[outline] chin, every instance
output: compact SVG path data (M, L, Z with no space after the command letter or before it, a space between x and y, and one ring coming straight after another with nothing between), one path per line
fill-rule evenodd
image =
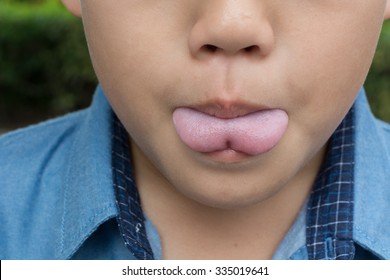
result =
M272 196L272 193L264 191L262 192L250 190L245 191L242 187L238 189L236 186L230 188L222 185L215 187L213 190L209 189L205 192L200 193L198 192L187 192L183 194L190 199L202 205L207 207L225 210L241 209L251 207L266 200Z

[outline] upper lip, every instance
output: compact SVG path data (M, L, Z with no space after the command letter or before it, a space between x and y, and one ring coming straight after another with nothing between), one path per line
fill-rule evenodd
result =
M187 107L204 113L218 118L227 119L235 118L253 113L258 111L270 109L267 107L262 105L256 104L242 100L228 101L224 101L218 100L220 101L210 101L193 105L191 106L185 106Z

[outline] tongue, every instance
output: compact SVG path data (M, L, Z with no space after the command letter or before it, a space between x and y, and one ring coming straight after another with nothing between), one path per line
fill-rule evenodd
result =
M258 155L266 152L273 148L280 140L287 129L288 117L285 111L277 109L256 111L247 115L229 119L223 119L203 113L194 109L186 108L177 108L173 114L173 120L176 131L183 142L191 149L198 152L208 153L228 150L232 150L250 155Z

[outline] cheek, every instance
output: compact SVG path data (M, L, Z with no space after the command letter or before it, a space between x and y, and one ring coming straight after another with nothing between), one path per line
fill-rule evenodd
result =
M285 82L281 84L285 105L288 110L291 123L291 138L297 151L301 151L302 147L306 147L307 151L316 152L324 145L349 110L359 90L363 84L373 57L380 30L380 20L373 21L364 15L357 20L354 15L343 15L335 13L334 15L327 15L328 19L319 17L315 18L303 14L299 20L291 23L288 29L280 31L279 43L280 47L275 54L279 59L279 65L274 72L279 74ZM378 16L371 13L371 18L378 18Z
M121 3L116 5L107 4L102 1L97 1L96 6L88 5L94 1L86 1L83 17L87 38L92 60L97 76L113 106L119 110L126 111L126 107L140 111L146 117L151 114L153 104L159 104L169 91L164 82L169 79L169 74L175 61L174 53L171 52L173 42L167 34L168 27L161 24L156 23L161 16L158 9L148 7L156 1L120 1Z
M134 143L158 166L160 157L156 155L160 153L173 155L178 152L169 150L176 146L180 146L174 132L171 118L172 100L175 91L174 87L177 83L174 69L185 69L177 65L181 61L176 58L179 54L172 45L177 42L167 39L170 35L166 32L158 32L148 25L132 25L126 18L131 17L134 22L136 14L127 15L116 11L116 20L109 21L108 17L101 21L98 14L90 14L86 26L88 41L95 69L100 82L114 110L124 125ZM150 15L144 16L146 21Z
M131 137L141 146L155 138L155 135L161 135L160 140L171 128L166 126L172 122L169 120L171 104L170 97L173 91L170 87L171 83L167 83L170 79L170 71L166 71L173 68L170 64L174 59L168 59L164 62L160 60L161 55L159 56L149 48L154 45L152 40L143 40L151 44L143 45L140 41L134 42L126 36L124 36L125 32L118 27L117 34L105 35L101 34L107 43L103 46L96 41L96 46L92 40L91 47L94 59L94 65L101 84L114 110L125 126ZM100 34L93 34L93 38L97 36ZM121 41L121 43L115 44L111 43ZM165 58L170 55L166 54Z
M369 15L373 18L378 18L376 14L363 15L359 18L352 14L344 13L327 15L327 20L320 15L315 18L302 16L302 20L294 23L281 38L281 48L278 54L283 58L279 72L283 74L287 82L285 92L290 92L286 96L286 102L290 107L291 117L302 125L302 129L306 128L316 135L320 130L329 133L334 130L351 106L365 79L375 51L380 29L380 20L370 20Z

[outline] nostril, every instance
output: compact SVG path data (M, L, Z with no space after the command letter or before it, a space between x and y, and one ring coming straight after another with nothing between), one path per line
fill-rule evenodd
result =
M260 51L260 50L259 46L255 45L254 45L244 48L244 51L247 53L254 53Z
M218 47L210 44L207 44L203 46L202 49L203 49L207 52L211 53L215 53L217 51Z
M216 46L211 44L206 44L202 46L201 51L205 52L206 53L211 53L209 54L215 53L218 51L219 47ZM241 49L241 50L243 53L252 54L259 52L260 50L259 46L255 45L253 45Z

